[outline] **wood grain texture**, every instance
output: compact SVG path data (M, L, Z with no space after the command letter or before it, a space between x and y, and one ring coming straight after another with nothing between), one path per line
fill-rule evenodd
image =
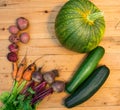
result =
M15 23L16 18L23 16L29 19L30 23L30 27L27 31L31 34L31 38L30 42L26 45L20 43L19 59L21 60L25 53L27 48L27 60L28 64L35 60L37 58L45 54L48 54L42 58L36 65L40 66L44 63L43 71L50 70L54 68L59 69L60 73L59 79L66 81L70 79L86 55L87 54L80 54L66 49L61 46L56 37L54 29L54 24L57 13L67 0L0 0L0 95L4 91L9 91L12 85L12 80L11 75L12 67L11 63L7 61L6 56L9 51L7 47L10 43L8 40L9 35L8 28L11 25ZM106 65L111 69L110 75L108 79L102 87L94 96L84 103L70 110L120 110L120 0L114 1L116 0L90 0L95 4L101 9L104 13L106 24L106 29L104 37L100 44L104 47L106 51L105 55L100 62L99 65ZM62 103L64 98L68 95L66 93L56 94L56 93L44 99L38 107L37 110L68 110Z

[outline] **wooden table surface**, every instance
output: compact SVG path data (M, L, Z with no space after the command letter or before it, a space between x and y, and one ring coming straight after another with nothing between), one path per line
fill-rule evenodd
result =
M61 46L56 38L54 30L54 24L57 13L67 0L0 0L0 94L4 91L9 91L12 85L12 80L11 76L12 66L10 62L6 58L7 53L9 52L7 47L10 43L8 40L9 35L8 28L11 25L15 23L16 18L23 16L29 19L30 25L29 29L27 30L30 34L31 38L30 42L27 44L20 44L19 59L23 57L27 48L27 60L28 64L44 54L48 54L42 58L38 63L37 61L37 66L40 66L44 64L43 71L51 70L55 68L60 70L60 75L59 79L66 81L68 81L71 76L80 64L85 54L80 54L66 49ZM104 56L98 65L104 64L108 66L111 70L110 75L108 79L102 87L94 96L84 103L70 110L120 110L120 0L90 0L95 4L101 9L104 13L106 24L106 31L103 39L100 44L105 48L106 52ZM63 100L67 95L66 93L62 93L58 94L56 93L46 98L39 106L37 110L68 110L62 105Z

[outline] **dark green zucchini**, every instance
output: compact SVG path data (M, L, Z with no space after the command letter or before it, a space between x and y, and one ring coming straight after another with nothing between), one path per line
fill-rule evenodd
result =
M72 94L65 99L64 104L67 108L70 108L82 103L89 99L90 97L94 95L97 91L104 83L109 75L110 71L109 68L103 65L103 66L98 67L87 79L83 82L81 86L79 86L79 88Z
M65 90L69 93L73 93L84 80L88 78L88 77L94 70L97 66L100 60L103 56L105 52L104 48L100 46L97 47L88 54L88 55L78 69L72 78L69 83L67 83Z

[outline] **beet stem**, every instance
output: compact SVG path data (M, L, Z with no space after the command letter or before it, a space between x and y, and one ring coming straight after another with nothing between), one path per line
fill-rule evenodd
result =
M48 88L50 89L45 90L39 95L38 95L31 100L31 104L33 105L42 100L43 100L43 98L53 93L53 89L52 88Z
M22 94L27 94L27 91L29 87L33 88L35 84L35 83L36 82L32 81L23 89Z
M40 92L45 89L45 88L47 84L46 82L43 82L41 83L33 88L33 89L36 93Z

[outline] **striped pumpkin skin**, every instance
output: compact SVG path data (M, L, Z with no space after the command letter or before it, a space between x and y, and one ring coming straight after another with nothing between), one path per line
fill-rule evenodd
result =
M82 53L89 52L98 46L103 36L105 29L105 21L103 16L99 17L94 20L90 19L88 19L88 16L93 14L94 15L96 14L94 13L99 13L101 12L93 3L88 0L70 0L62 7L57 16L55 22L55 29L56 35L61 44L65 47L71 50Z

